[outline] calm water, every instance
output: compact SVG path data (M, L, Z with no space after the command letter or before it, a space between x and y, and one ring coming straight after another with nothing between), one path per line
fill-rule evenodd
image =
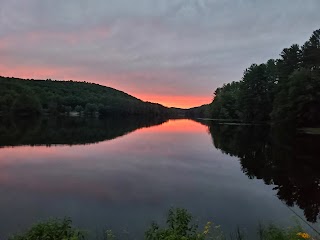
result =
M212 220L223 227L224 231L229 232L240 226L250 235L254 235L259 222L274 222L285 225L291 224L294 212L311 223L318 219L320 202L320 191L319 136L298 136L260 126L255 127L206 124L188 120L140 119L136 118L97 120L71 118L65 119L6 121L0 123L0 238L29 227L32 223L52 217L70 216L76 225L90 230L93 234L97 234L105 228L113 229L119 235L128 230L131 239L141 239L144 231L152 220L163 222L167 211L171 206L187 208L202 223Z

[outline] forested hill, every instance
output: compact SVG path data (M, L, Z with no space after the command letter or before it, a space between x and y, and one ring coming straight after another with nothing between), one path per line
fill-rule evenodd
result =
M96 84L85 82L46 80L21 79L17 78L0 77L0 114L3 115L9 113L20 115L40 114L44 112L50 114L68 113L74 111L84 114L98 114L102 115L115 114L132 114L137 115L141 114L162 115L170 114L170 109L155 103L145 102L121 91L108 87L103 86Z
M320 29L313 32L312 36L301 47L295 43L291 47L283 49L278 60L270 59L266 63L258 64L253 64L245 70L241 80L232 82L224 85L216 89L212 103L205 109L208 113L208 117L215 119L227 119L245 122L271 122L275 123L288 122L293 123L297 126L320 126ZM193 109L198 111L200 109Z

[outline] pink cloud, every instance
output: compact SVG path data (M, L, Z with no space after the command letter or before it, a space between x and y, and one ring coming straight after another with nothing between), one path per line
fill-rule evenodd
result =
M189 92L181 93L181 80L185 80L189 77L187 73L174 69L163 71L158 69L138 70L124 70L119 62L115 68L107 64L104 68L104 63L97 60L92 56L88 56L85 58L79 59L72 55L63 56L63 52L54 52L54 46L65 45L76 46L87 45L96 41L107 39L111 33L111 29L106 27L89 28L77 30L73 30L69 32L40 31L13 33L5 37L0 38L0 75L4 76L37 79L45 79L49 78L53 79L66 80L87 81L115 88L132 95L145 101L156 102L169 107L177 107L188 108L211 102L210 97L204 97L191 91L193 82L190 83ZM33 56L28 57L36 46L44 43L48 44L48 48L53 49L53 53L39 52L40 56ZM31 47L26 47L23 51L19 52L22 45ZM91 62L98 61L98 66ZM63 58L60 63L59 58ZM176 94L180 90L179 96Z
M0 38L0 48L3 48L11 46L15 46L21 44L21 43L29 45L35 45L41 43L63 42L65 44L73 44L86 43L94 41L101 39L105 39L109 37L111 30L107 27L92 27L94 28L80 29L68 31L41 31L25 32L13 33L4 37Z
M63 80L67 80L71 78L67 78L71 72L75 71L75 69L74 68L65 66L66 67L60 67L56 68L52 67L45 67L37 68L30 66L26 65L22 65L8 66L0 63L0 75L2 76L13 77L17 77L29 79L47 79L53 77L51 76L55 76L58 78ZM0 56L0 60L2 60L1 58Z

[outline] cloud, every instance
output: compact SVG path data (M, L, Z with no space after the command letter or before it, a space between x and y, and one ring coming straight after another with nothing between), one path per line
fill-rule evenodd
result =
M318 0L303 1L299 0L266 1L242 0L138 0L134 2L127 0L100 0L92 1L82 0L58 1L40 0L21 1L15 0L0 0L0 75L7 73L14 73L34 78L46 77L56 79L70 79L91 81L117 88L137 96L163 96L171 98L182 96L195 100L194 105L200 104L200 98L210 98L214 89L224 83L240 79L244 69L254 62L264 62L270 58L277 58L282 49L294 43L301 44L308 39L312 32L319 27L320 17L318 11L320 4Z

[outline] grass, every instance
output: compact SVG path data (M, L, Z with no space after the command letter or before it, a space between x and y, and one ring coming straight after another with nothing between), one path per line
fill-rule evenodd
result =
M246 237L239 227L233 234L231 234L227 237L222 231L219 225L215 225L211 222L208 222L203 228L199 228L197 224L194 223L193 218L185 209L176 208L178 209L170 209L167 218L166 225L161 227L156 223L152 223L150 227L146 230L144 239L147 240L228 240L245 240ZM88 232L79 229L73 226L71 220L67 218L63 219L55 219L36 224L23 233L17 234L9 238L9 240L87 240L89 236ZM257 239L264 240L301 240L305 239L314 240L319 240L319 238L312 236L308 233L299 225L288 228L284 228L271 224L266 226L259 225L257 229ZM99 239L106 240L120 240L111 230L107 230Z

